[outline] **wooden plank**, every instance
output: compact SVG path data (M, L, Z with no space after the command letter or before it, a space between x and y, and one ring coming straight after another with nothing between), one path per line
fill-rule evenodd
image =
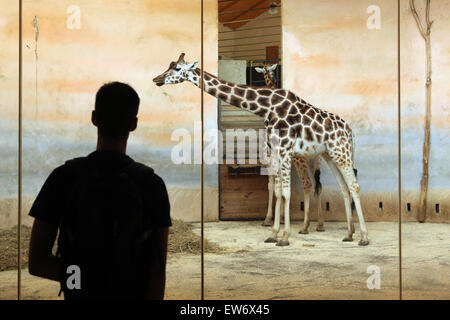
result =
M239 192L263 191L267 190L267 179L261 179L257 181L253 178L248 177L248 179L229 179L225 181L222 185L221 194L225 194L228 192L234 192L241 193Z
M260 129L264 128L264 119L248 111L240 109L231 105L227 105L222 103L220 110L220 121L222 130L231 129L238 129L236 128L245 129Z
M223 115L222 119L220 120L223 122L236 122L237 124L243 122L249 121L250 122L257 122L264 123L264 119L258 116L251 114L247 115L247 114L236 114L234 115Z
M261 175L228 175L228 165L220 165L219 171L220 173L220 216L222 219L263 218L267 211L268 188L267 190L268 177Z
M247 128L260 129L264 129L264 125L262 123L256 122L252 121L254 122L244 122L237 124L235 123L237 122L227 122L221 123L221 130L232 129L243 128L243 127Z
M279 47L277 46L267 46L266 49L266 59L269 60L274 60L279 58Z
M254 19L265 12L272 2L279 4L281 0L247 0L243 1L230 1L232 5L225 3L219 1L219 22L230 22L238 20L243 20ZM234 30L246 24L248 22L238 22L226 24L226 26L233 30ZM267 8L260 10L254 10L260 8ZM253 9L252 11L244 11L246 10L250 10ZM224 13L229 12L231 13Z
M248 132L249 127L245 129L238 128L242 130L231 133L233 136L227 136L227 132L225 131L222 132L223 136L223 143L221 147L221 151L223 156L224 162L227 157L227 153L232 153L233 164L238 164L238 158L246 161L245 163L251 164L248 160L248 159L252 159L256 162L252 164L258 164L263 151L261 150L263 141L260 141L260 132L258 132L256 128L254 132ZM257 144L255 146L251 146L255 149L250 150L250 142ZM239 154L237 153L242 150L243 154Z
M258 192L251 191L246 193L245 192L239 193L235 192L227 193L223 194L224 198L222 202L225 204L229 204L231 208L244 206L245 207L253 205L258 205L262 202L267 201L267 192L260 191Z
M244 110L239 110L234 109L230 110L222 110L222 114L221 112L222 117L239 116L248 116L255 117L255 115L249 112Z

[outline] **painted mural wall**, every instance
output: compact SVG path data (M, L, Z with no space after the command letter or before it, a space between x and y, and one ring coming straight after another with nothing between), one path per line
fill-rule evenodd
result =
M194 135L194 121L200 121L200 89L189 83L160 87L155 86L151 80L167 69L170 62L177 59L181 52L186 52L186 62L200 61L201 36L200 1L139 1L123 0L105 1L25 0L23 4L23 110L23 183L24 223L30 223L27 213L38 191L51 171L67 159L85 155L96 149L96 129L90 122L90 113L94 106L95 93L103 83L116 80L128 83L138 92L141 99L138 129L130 135L127 153L136 160L151 166L166 182L172 207L172 217L192 221L200 221L200 165L187 164L177 165L171 161L171 150L180 141L171 138L173 131L182 127ZM15 7L4 5L0 14L0 38L3 46L0 56L0 109L1 115L0 138L2 142L0 175L2 187L0 191L0 226L6 227L16 224L17 218L17 154L17 63L18 20ZM207 0L205 6L204 65L210 73L217 73L217 1ZM205 168L205 179L208 195L205 204L206 218L212 220L217 219L217 167L212 165ZM217 128L216 100L205 94L205 128Z
M283 41L283 80L286 87L317 107L336 113L349 122L355 134L355 159L362 196L362 204L369 220L397 220L398 204L398 153L397 66L397 3L393 1L348 0L336 2L328 1L286 1L282 5ZM401 77L402 193L402 210L404 221L416 221L422 169L422 150L424 138L425 92L424 84L426 71L425 43L419 33L409 7L409 1L401 1ZM450 93L447 85L449 74L449 58L448 25L449 5L446 1L432 1L430 17L434 22L432 29L432 63L433 73L430 169L427 221L448 221L449 215L450 170L447 163L449 111L448 102ZM330 203L329 219L343 219L337 213L343 209L336 182L327 168L323 175L325 190L323 200ZM425 2L417 1L423 19ZM297 199L301 201L301 191L298 186Z
M173 205L173 215L193 222L199 219L200 165L175 165L170 161L171 151L176 142L170 138L175 129L184 128L193 133L194 121L199 120L200 91L190 83L158 88L151 83L151 78L162 71L184 50L188 61L200 60L200 1L112 1L82 1L75 5L68 1L24 1L24 129L23 188L25 213L51 170L69 158L89 153L95 148L95 129L89 122L90 111L93 107L95 91L105 82L116 79L127 82L136 88L141 97L140 121L138 129L130 138L129 151L134 158L152 166L167 181ZM346 1L338 3L305 1L284 1L282 6L284 79L286 87L314 105L336 113L350 122L355 133L355 158L366 211L378 213L368 218L396 220L397 166L396 49L396 7L392 1L378 1L376 5L380 10L380 26L367 26L374 13L371 1ZM420 180L424 105L423 79L425 64L424 45L410 14L407 1L402 1L402 128L403 208L410 202L411 212L405 211L405 218L414 220ZM0 54L1 125L0 130L2 142L0 176L2 183L0 191L1 226L12 226L17 220L17 42L18 33L17 6L4 5L0 18L0 36L4 47ZM430 212L426 219L437 221L448 219L449 173L445 153L448 148L448 131L445 126L449 119L447 78L449 45L446 36L448 4L444 1L435 1L432 6L433 28L432 52L434 72L429 196ZM205 1L205 70L217 74L217 1ZM331 203L328 219L341 219L342 203L336 183L328 170L324 169L324 201ZM206 168L207 197L206 216L209 220L217 219L217 166L209 164ZM216 100L205 94L206 117L205 128L217 128ZM294 178L296 189L293 202L295 207L302 198L298 180ZM295 218L301 217L298 206L293 208ZM435 211L435 204L439 204L439 215ZM378 210L381 201L384 209Z
M425 111L426 106L425 101L426 57L425 41L421 36L410 10L409 1L402 1L401 14L401 66L402 86L401 90L402 104L401 112L402 144L402 199L405 219L415 219L419 203L420 181L422 176ZM450 115L450 90L448 85L450 81L450 42L448 36L450 25L450 2L440 0L431 2L430 11L430 18L433 22L431 30L431 44L432 82L430 146L428 199L426 221L449 221L450 215L450 171L448 153L450 149L449 131ZM425 20L425 1L416 1L416 6L423 24ZM410 202L410 212L406 209ZM436 211L436 203L440 207Z
M431 222L443 221L447 223L442 230L426 233L427 238L436 242L430 245L430 241L418 241L415 234L423 234L423 224L415 223L403 223L402 227L405 232L402 239L403 245L402 255L404 298L413 299L425 297L432 300L434 294L443 293L443 297L448 296L449 289L448 263L442 262L438 264L432 263L436 260L427 257L431 253L444 257L448 257L450 242L448 235L450 228L450 174L448 155L450 148L450 132L449 128L450 118L450 90L448 86L450 79L450 42L448 36L450 25L450 2L442 0L431 1L430 12L430 20L434 21L431 30L431 48L432 84L429 171L426 224L440 226ZM401 1L401 91L402 177L402 211L404 220L416 221L419 201L420 185L423 170L422 165L426 103L425 102L426 56L425 42L420 34L410 9L408 1ZM423 24L425 21L425 1L415 1L416 7ZM414 263L420 263L420 269L426 270L426 276L419 280L414 274ZM433 289L421 294L420 289L432 285ZM424 252L420 256L417 252Z
M300 97L317 107L333 112L348 121L354 133L355 166L358 171L358 179L361 189L361 200L366 220L397 220L398 191L397 94L397 27L396 2L387 0L375 2L380 11L381 26L373 25L368 20L373 14L367 12L374 1L365 0L361 1L348 0L338 1L314 1L310 0L288 1L282 3L283 82L286 89L290 89ZM324 162L322 168L323 202L329 202L329 211L325 211L325 220L345 220L343 199L335 179ZM293 203L294 215L300 216L298 203L303 199L301 188L296 177L296 184ZM315 201L313 201L312 213L315 218ZM383 209L378 208L382 201Z
M11 245L11 240L7 242L7 236L2 232L5 221L11 221L12 225L18 223L17 205L18 189L18 93L19 82L18 75L19 23L19 12L18 3L14 4L6 0L0 0L0 45L0 156L0 251L2 255L0 266L0 272L5 269L5 260L15 261L11 265L17 268L17 250L14 252L8 251L8 247L14 248L15 243ZM17 286L18 276L17 271L13 271L8 275L11 285L7 294L12 299L16 299L18 291ZM2 281L0 288L0 299L4 299L5 286ZM16 233L10 231L13 240Z

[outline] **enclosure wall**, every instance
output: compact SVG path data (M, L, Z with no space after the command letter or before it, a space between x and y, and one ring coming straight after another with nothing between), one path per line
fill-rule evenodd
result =
M323 1L304 0L300 1L283 1L282 10L283 78L284 88L291 90L301 98L317 107L334 113L348 122L354 134L354 159L357 176L361 189L361 200L366 221L397 221L398 196L397 89L397 12L396 2L388 0L376 1L381 11L381 25L379 29L370 28L368 20L373 13L367 13L373 1L365 0ZM325 212L325 220L345 220L344 200L336 182L326 164L322 161L323 208L329 202L329 210ZM294 178L291 213L296 218L301 218L300 203L304 198L298 178ZM315 220L315 200L310 211Z

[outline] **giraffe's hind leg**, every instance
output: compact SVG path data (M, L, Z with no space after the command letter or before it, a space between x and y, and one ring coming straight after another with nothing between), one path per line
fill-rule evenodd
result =
M310 224L309 218L310 196L312 186L308 172L308 165L306 160L302 157L298 157L291 159L296 169L298 175L301 181L303 187L304 197L304 221L302 229L299 232L299 234L307 234L309 233L308 229Z
M328 155L324 155L323 157L335 177L343 195L346 213L348 232L347 236L342 241L353 241L353 234L355 230L352 219L350 196L349 190L343 176L335 163Z
M270 166L272 165L271 161L271 157L270 146L268 142L268 138L266 134L265 139L266 139L264 144L263 145L263 157L265 161L265 163L269 165L268 169L269 173L268 178L268 196L269 196L268 200L267 213L265 219L262 224L264 226L272 226L274 213L273 212L273 201L275 181L275 174L274 176L272 171L271 173Z
M361 206L359 192L360 192L360 188L355 176L354 171L351 164L346 163L338 167L346 183L354 201L356 210L357 212L360 225L361 233L361 239L359 242L359 246L365 246L369 244L368 233L364 219Z

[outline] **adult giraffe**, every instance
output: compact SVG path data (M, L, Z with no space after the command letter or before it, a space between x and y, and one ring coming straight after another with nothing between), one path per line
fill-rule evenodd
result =
M290 204L290 186L291 160L293 156L302 156L308 158L314 158L320 155L326 161L340 186L344 197L348 228L348 234L342 241L353 241L354 227L352 221L350 194L353 197L361 228L361 239L358 244L364 246L369 244L368 234L364 220L359 195L360 188L353 171L352 136L349 126L339 117L331 113L318 109L297 96L290 91L281 89L257 88L236 84L222 80L211 74L203 71L203 88L207 93L232 105L251 112L265 119L264 123L269 133L269 141L279 141L276 152L279 161L278 172L275 178L275 187L276 203L275 218L271 236L264 242L274 242L279 246L289 246L290 226L289 208ZM201 70L197 68L199 62L189 63L185 62L183 52L176 62L171 62L168 69L152 80L156 85L173 84L188 81L200 87ZM280 227L281 200L284 200L284 212L285 222L283 235L281 240L277 241L277 237Z
M312 185L308 170L313 175L315 180L314 183L315 187L314 193L317 197L318 219L316 230L320 232L325 231L323 224L323 220L321 208L321 201L320 197L321 193L320 172L320 156L312 159L308 159L304 157L299 157L293 156L292 161L302 184L304 195L304 219L303 228L298 232L301 234L308 234L308 229L310 224L309 219L309 211L310 197ZM255 71L263 74L266 86L272 89L277 89L276 78L274 74L277 64L273 64L272 66L255 67ZM273 214L272 207L274 184L274 176L269 174L268 190L269 194L267 215L263 223L264 226L271 225Z

